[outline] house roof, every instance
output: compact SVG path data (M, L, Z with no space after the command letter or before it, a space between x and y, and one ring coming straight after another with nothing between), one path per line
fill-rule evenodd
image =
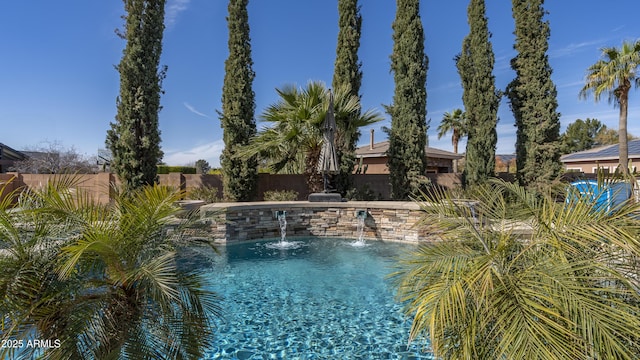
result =
M389 141L383 141L372 144L374 146L368 145L362 146L356 149L356 156L365 158L382 157L387 157L386 152L389 147ZM461 159L463 155L453 153L448 151L430 147L425 147L426 156L431 158L450 159Z
M5 160L22 160L28 157L25 153L14 149L2 143L0 143L0 159Z
M585 162L594 161L615 160L619 160L618 144L612 144L590 149L561 156L560 160L564 163L569 162ZM636 158L640 158L640 139L628 141L628 155L629 159Z

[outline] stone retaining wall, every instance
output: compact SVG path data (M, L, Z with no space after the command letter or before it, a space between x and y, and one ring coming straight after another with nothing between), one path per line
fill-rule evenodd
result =
M219 203L205 205L200 208L202 218L209 220L211 236L218 242L228 242L280 237L280 229L278 220L275 215L275 211L286 211L287 229L287 237L313 236L349 238L357 238L357 222L356 211L367 210L364 229L364 239L415 242L428 240L428 234L417 225L422 213L417 204L410 202L389 202L385 201L312 203L304 201L294 202Z

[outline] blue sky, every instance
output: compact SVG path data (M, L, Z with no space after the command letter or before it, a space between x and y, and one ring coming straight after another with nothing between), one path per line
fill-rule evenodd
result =
M120 60L125 43L113 31L122 27L123 5L121 1L49 0L5 1L0 18L0 142L20 150L36 147L44 141L57 142L90 156L103 147L106 132L116 113L115 101L119 90L119 76L114 67ZM160 115L164 161L172 165L184 165L203 158L216 167L223 144L220 124L215 111L219 110L227 47L227 0L167 0L162 64L168 66ZM337 0L250 0L249 9L255 78L256 116L277 99L275 88L288 84L304 85L312 79L331 83L335 58L337 31ZM562 128L579 118L597 118L611 128L617 128L618 110L604 101L597 104L592 99L579 100L578 93L583 84L586 68L598 60L602 46L620 46L622 41L640 39L640 24L634 15L638 0L617 0L606 4L600 0L562 1L546 2L551 29L549 56L557 89ZM467 1L422 1L421 12L426 38L425 45L430 61L427 82L427 119L431 120L428 135L430 146L452 150L450 138L437 139L436 130L444 112L462 107L460 82L453 59L460 50L463 37L468 33L466 13ZM381 110L392 101L394 87L389 58L392 50L392 23L395 11L395 0L362 0L363 23L360 55L364 76L361 90L363 107ZM515 76L508 63L515 54L511 1L489 1L486 5L496 62L494 71L498 88L504 88ZM515 130L508 102L503 99L499 111L497 153L514 152ZM640 136L640 92L632 89L629 112L629 132ZM385 113L386 120L375 125L377 140L383 140L382 127L390 123ZM368 142L369 129L363 129L362 144Z

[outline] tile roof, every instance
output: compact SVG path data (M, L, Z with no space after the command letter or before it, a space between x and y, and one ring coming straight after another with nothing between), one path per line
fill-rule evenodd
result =
M385 154L389 147L389 141L381 141L373 144L373 149L369 144L360 147L356 149L356 156L359 157L371 158L372 157L385 157ZM448 159L459 159L463 158L463 155L453 153L448 151L430 147L425 147L425 150L427 157L435 158Z
M563 162L587 161L606 160L617 160L619 157L618 148L618 144L612 144L586 150L569 154L563 155L560 160ZM628 158L640 158L640 139L628 141Z

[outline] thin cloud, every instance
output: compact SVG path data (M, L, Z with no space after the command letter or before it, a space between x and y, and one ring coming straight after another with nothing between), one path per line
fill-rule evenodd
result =
M578 119L582 119L584 120L588 118L600 120L599 121L609 127L616 129L618 128L619 112L618 110L613 108L610 110L592 111L586 110L583 112L576 112L569 114L561 114L561 122L564 126L574 122Z
M457 90L461 88L461 85L459 81L449 81L451 82L444 83L434 88L430 88L427 90L432 91L436 91L440 92L441 91L452 90Z
M199 111L193 107L193 106L186 102L183 102L183 105L191 112L199 116L207 118L211 118L209 116Z
M494 69L496 73L500 73L506 71L511 70L511 59L515 56L515 52L510 53L501 55L497 55L495 56L494 65Z
M582 88L585 84L586 83L582 80L580 81L574 81L570 82L562 83L557 84L556 88L569 88L578 87Z
M550 57L554 58L572 55L585 49L596 49L600 48L605 41L601 39L596 40L588 41L577 43L572 43L560 48L555 49L549 52Z
M179 14L187 9L189 4L191 0L168 0L165 10L165 23L168 28L173 26L176 22Z
M181 166L189 164L194 164L197 160L204 159L213 167L220 167L220 156L224 148L224 143L222 139L212 142L197 146L190 149L182 150L166 151L163 161L169 165Z
M624 27L625 29L625 25L621 25L617 27L616 27L610 31L613 33L615 33L621 31Z

